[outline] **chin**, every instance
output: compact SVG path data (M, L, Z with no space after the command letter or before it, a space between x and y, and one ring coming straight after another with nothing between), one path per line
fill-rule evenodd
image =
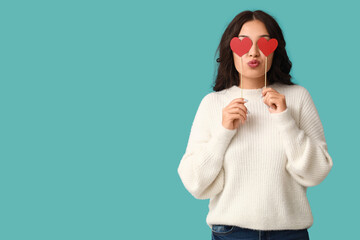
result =
M266 76L264 74L260 73L259 74L255 74L254 76L254 74L248 75L242 75L245 76L246 78L253 79L251 78L256 79Z

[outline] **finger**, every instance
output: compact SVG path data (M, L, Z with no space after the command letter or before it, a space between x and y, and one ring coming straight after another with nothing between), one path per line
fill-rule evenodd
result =
M267 97L264 102L267 106L268 104L268 107L271 107L276 108L279 104L281 100L281 98L277 96L273 96L271 97Z
M237 102L241 102L245 103L248 101L243 98L236 98L234 99L229 103L231 104Z
M274 92L269 92L263 97L263 101L265 102L269 102L270 99L274 98L278 98L280 97L279 94L275 94Z
M233 108L229 110L228 113L232 114L237 113L242 115L242 117L243 115L246 120L247 118L246 112L242 109L238 108L237 108Z
M233 114L229 114L229 118L230 120L241 119L243 121L247 120L245 119L247 118L242 115L243 114L237 113L231 113Z
M241 109L244 113L244 114L248 113L246 106L243 104L236 104L232 105L228 108L230 109L237 108L237 109Z
M245 102L238 101L234 101L236 102L231 103L226 107L229 109L234 107L238 107L245 108L246 110L245 104L244 106Z
M264 88L262 92L262 96L264 96L269 92L273 92L277 93L277 91L272 88L268 87L270 88Z

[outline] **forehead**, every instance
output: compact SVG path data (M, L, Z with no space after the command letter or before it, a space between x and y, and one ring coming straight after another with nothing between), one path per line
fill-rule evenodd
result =
M267 35L269 34L266 28L264 23L258 20L253 20L245 23L243 25L239 33L239 35L246 35L250 37L258 37L262 35Z

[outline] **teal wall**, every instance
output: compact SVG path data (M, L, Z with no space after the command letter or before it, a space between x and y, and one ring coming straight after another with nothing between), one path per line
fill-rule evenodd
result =
M311 94L321 117L330 154L334 162L334 166L327 178L320 185L307 189L315 223L309 230L311 239L349 239L357 234L360 198L358 189L360 160L357 150L359 107L359 28L360 15L355 1L345 0L332 3L328 1L158 1L38 1L18 1L0 1L0 229L0 239L10 240L147 239L211 239L211 232L205 221L209 200L197 200L186 191L177 173L177 168L186 147L191 125L200 100L210 91L215 75L215 51L225 28L238 13L244 10L263 10L275 17L284 33L289 57L293 64L291 73L294 82L307 88Z

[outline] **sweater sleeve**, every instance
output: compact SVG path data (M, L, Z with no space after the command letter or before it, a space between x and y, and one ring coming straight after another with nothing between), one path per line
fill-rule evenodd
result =
M301 99L299 126L297 125L288 108L282 112L271 114L272 119L275 120L277 128L278 128L282 137L288 161L287 160L286 168L292 177L300 184L306 187L318 185L324 180L330 171L333 165L332 157L330 157L325 139L323 128L319 115L311 96L307 89L303 88L303 91Z
M220 123L216 125L215 129L210 129L211 113L212 108L214 105L210 103L211 97L209 93L202 100L198 108L192 124L187 147L178 167L178 173L186 189L197 199L207 199L216 195L221 192L224 186L224 178L223 161L226 150L237 129L231 130L226 128Z

